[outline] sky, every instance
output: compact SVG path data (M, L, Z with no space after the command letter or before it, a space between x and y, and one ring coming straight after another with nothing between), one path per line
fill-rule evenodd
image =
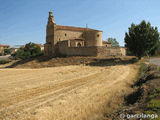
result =
M124 43L125 32L128 32L128 27L130 27L132 23L139 24L143 20L150 21L152 26L157 26L160 32L160 0L0 0L0 44L8 44L12 46L15 45L22 45L31 42L44 44L46 39L46 28L48 17L48 12L52 9L56 24L61 25L69 26L86 27L86 24L88 24L88 28L97 29L103 31L103 41L110 37L118 39L117 40L123 47Z

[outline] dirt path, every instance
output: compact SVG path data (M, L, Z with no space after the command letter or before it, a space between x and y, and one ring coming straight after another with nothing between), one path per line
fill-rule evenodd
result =
M89 119L95 113L99 111L100 109L109 98L117 93L122 91L122 94L128 87L128 83L132 82L137 72L137 67L133 65L125 65L127 66L117 65L119 66L102 67L80 66L70 66L49 68L35 69L0 69L0 120L36 120L74 120Z
M149 61L150 63L160 66L160 58L151 58Z

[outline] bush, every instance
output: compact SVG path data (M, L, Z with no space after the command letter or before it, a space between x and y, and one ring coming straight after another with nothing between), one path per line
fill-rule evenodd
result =
M149 96L150 101L149 102L146 106L147 109L145 110L145 114L154 114L158 115L158 118L154 120L160 120L160 98L159 100L160 96L160 88L158 88L154 89L154 90Z
M11 49L7 49L9 48L5 49L4 50L4 55L6 55L11 54Z
M11 61L4 60L0 60L0 64L5 64L10 62Z

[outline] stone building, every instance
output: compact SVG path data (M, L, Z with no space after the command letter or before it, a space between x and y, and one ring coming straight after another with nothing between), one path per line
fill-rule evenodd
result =
M104 41L102 42L103 46L108 47L112 47L112 46L111 42L108 41Z
M77 56L75 55L84 56L109 56L112 50L113 49L115 49L115 48L109 49L110 48L111 48L110 44L105 43L107 42L102 41L102 31L88 28L84 28L68 26L56 25L56 23L55 23L53 14L50 10L49 14L47 27L46 34L46 43L44 46L44 54L47 56L58 56L62 55L69 56ZM122 52L120 48L116 48L116 53L118 55L125 55L125 53L122 53ZM110 47L106 46L109 45Z

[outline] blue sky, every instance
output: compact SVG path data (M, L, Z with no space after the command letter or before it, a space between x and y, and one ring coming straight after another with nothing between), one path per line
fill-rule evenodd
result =
M21 45L30 42L40 43L44 44L46 35L46 26L48 17L48 13L51 9L54 13L54 15L56 24L63 25L85 27L87 23L89 28L98 29L103 31L103 41L110 37L116 38L122 47L124 44L124 38L125 34L132 23L138 24L143 20L150 21L152 26L157 26L160 31L160 0L0 0L0 44Z

